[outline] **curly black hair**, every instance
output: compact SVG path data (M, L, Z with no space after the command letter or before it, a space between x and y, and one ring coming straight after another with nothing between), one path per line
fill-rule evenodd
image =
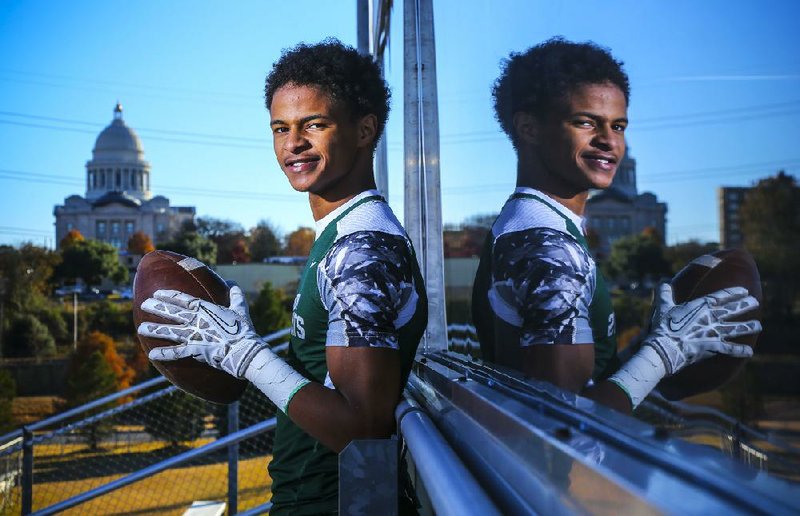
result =
M516 148L517 143L513 125L513 115L518 112L528 112L538 116L545 115L554 102L564 99L574 88L580 85L610 83L620 88L628 104L630 93L629 80L623 68L623 62L615 60L608 50L592 42L574 43L559 36L552 38L521 53L511 53L508 59L504 60L502 73L493 86L495 116L504 131L510 138Z
M354 117L360 117L371 113L377 117L378 125L374 143L376 145L384 129L390 108L389 103L391 92L381 73L379 66L370 56L361 54L356 49L345 45L335 38L328 38L317 44L308 44L302 43L290 49L284 49L280 58L273 66L265 81L265 94L266 108L270 109L275 92L281 87L290 84L301 86L317 86L327 93L334 102L342 102Z

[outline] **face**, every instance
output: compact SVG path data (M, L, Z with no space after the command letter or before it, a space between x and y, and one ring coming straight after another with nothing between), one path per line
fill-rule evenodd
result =
M298 191L321 195L333 188L346 188L349 182L356 182L352 172L363 149L372 143L364 129L364 120L354 120L347 109L332 101L328 95L316 86L301 86L288 84L279 88L274 94L270 110L274 149L278 162L293 188Z
M605 83L578 86L541 121L536 124L536 143L538 154L543 164L552 177L574 193L594 188L605 189L611 184L617 168L625 153L624 133L627 126L627 105L623 92L615 85Z

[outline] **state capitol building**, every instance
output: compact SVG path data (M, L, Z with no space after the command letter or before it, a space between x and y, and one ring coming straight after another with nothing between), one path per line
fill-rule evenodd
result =
M114 110L113 121L97 137L92 153L92 159L86 163L86 196L72 195L64 199L64 204L55 206L56 242L60 242L72 229L76 229L86 238L110 243L120 250L124 250L131 235L138 231L144 232L157 244L166 240L186 222L194 219L195 207L172 207L166 197L159 195L153 196L150 187L150 164L145 160L143 147L137 134L125 124L122 115L122 107L118 102Z

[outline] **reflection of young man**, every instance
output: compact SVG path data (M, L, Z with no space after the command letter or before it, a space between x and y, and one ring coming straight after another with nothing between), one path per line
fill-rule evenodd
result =
M270 112L275 155L294 190L307 192L318 233L295 298L289 356L284 362L254 333L240 288L231 288L231 308L220 307L174 291L158 291L141 308L174 321L175 325L141 324L139 334L173 340L180 345L153 350L150 359L171 360L190 356L251 382L280 408L271 464L273 514L325 514L337 512L338 452L354 439L387 437L394 431L394 408L399 400L427 319L427 302L412 245L385 200L376 192L371 158L387 118L389 91L373 61L333 39L317 45L300 45L284 53L266 79L266 105ZM227 321L239 330L233 333L217 321Z
M625 151L629 83L621 65L607 51L591 43L577 44L556 37L521 54L512 54L494 88L496 117L517 151L517 186L492 227L477 274L473 294L473 316L485 359L581 394L622 411L631 411L661 379L696 361L718 353L742 357L752 355L750 347L728 343L731 338L760 331L758 321L726 322L758 305L745 289L730 289L675 307L669 285L660 285L656 296L650 334L644 339L642 348L620 368L617 357L614 317L608 291L586 245L582 217L590 188L608 188Z

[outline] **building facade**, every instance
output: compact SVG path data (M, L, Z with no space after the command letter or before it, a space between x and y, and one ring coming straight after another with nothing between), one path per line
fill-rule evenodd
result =
M741 223L739 210L744 201L747 194L751 189L750 187L719 187L717 192L718 194L718 199L720 230L720 242L721 248L725 249L735 247L743 247L744 243L743 235L741 229Z
M57 205L54 209L56 232L56 242L60 242L73 229L78 230L84 237L110 243L119 249L124 250L131 235L138 231L144 232L156 243L166 240L187 221L193 221L195 214L195 207L173 207L167 198L161 195L153 196L150 187L150 165L144 158L144 150L138 135L125 124L122 115L122 106L118 103L115 107L112 122L97 137L92 153L92 159L86 163L86 191L84 196L74 195L66 198L63 205Z
M585 217L590 241L598 257L607 256L614 241L620 237L638 234L647 228L653 228L666 240L666 222L667 204L659 201L655 195L649 192L639 194L636 179L636 162L627 151L609 188L591 192L585 208Z

